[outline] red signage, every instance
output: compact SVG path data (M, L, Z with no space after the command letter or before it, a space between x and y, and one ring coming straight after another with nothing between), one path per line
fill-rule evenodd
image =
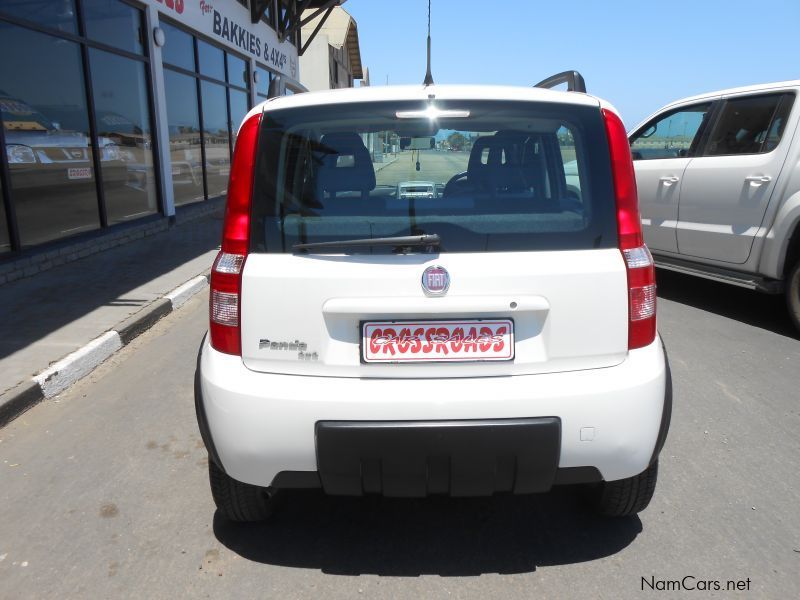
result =
M174 10L178 14L182 14L184 11L184 0L158 0L156 1L164 5L168 8Z

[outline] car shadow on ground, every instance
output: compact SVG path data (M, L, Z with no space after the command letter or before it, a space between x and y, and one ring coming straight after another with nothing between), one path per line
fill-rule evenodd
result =
M393 499L378 497L351 498L326 496L320 491L292 491L284 494L279 508L269 521L256 524L231 523L215 513L213 529L220 543L248 560L287 567L318 569L328 574L349 575L417 576L431 574L442 576L474 576L487 573L510 574L531 572L542 566L584 562L615 554L630 544L643 529L638 517L615 519L598 517L589 512L576 488L557 488L552 493L533 496L498 495L490 498L462 499L435 497L424 499Z
M800 333L794 327L788 314L784 295L770 295L723 283L661 269L657 269L657 284L659 297L713 313L790 338L800 339Z

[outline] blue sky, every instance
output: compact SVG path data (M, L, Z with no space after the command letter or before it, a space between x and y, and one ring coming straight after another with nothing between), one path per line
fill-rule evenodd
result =
M542 0L432 0L433 75L436 83L463 83L529 85L557 72L575 68L584 75L589 91L614 103L630 128L666 103L690 95L735 86L800 78L800 51L798 29L800 22L800 0L674 0L667 2L656 0L578 0L553 2ZM348 0L343 7L357 20L363 64L369 68L372 85L397 84L421 83L424 76L427 0Z

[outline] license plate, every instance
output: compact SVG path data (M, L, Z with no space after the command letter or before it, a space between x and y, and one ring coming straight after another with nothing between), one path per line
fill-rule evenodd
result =
M398 321L366 322L362 324L362 358L365 363L395 362L454 362L477 361L506 361L514 359L514 339L513 322L509 319L488 320Z
M68 179L72 180L79 179L90 179L92 176L92 168L68 168L67 173Z

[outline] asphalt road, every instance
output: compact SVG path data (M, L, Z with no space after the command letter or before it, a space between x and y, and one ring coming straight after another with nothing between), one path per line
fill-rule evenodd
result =
M608 521L587 515L571 489L540 496L467 500L435 499L423 501L329 498L316 493L290 494L273 522L254 526L228 524L215 516L206 480L207 459L193 418L192 379L196 350L206 325L206 295L199 295L58 399L40 405L0 431L0 598L178 598L182 597L381 598L622 598L654 595L641 578L654 583L692 577L684 582L696 585L702 580L742 580L750 592L686 593L690 597L796 598L800 587L800 361L800 339L793 334L779 299L659 271L660 328L670 353L675 385L673 425L662 456L659 486L653 504L637 518Z
M405 151L398 153L396 160L376 173L377 185L390 185L394 186L403 181L426 181L445 184L455 175L466 171L469 157L469 152L448 152L436 150L427 150L418 152ZM419 158L420 170L416 171L416 162ZM386 160L391 160L394 156L388 155Z

